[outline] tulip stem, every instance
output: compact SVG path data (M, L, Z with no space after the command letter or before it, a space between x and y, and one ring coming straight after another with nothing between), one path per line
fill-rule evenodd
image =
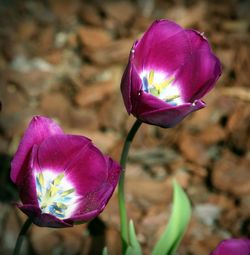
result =
M13 255L18 255L20 252L23 241L25 238L27 232L32 223L32 220L29 218L28 218L23 225L18 236L14 250Z
M136 133L140 126L141 126L142 122L137 119L134 124L130 130L124 143L123 149L121 154L120 163L122 167L123 170L120 177L118 188L119 209L120 215L120 228L121 232L122 250L122 254L125 254L128 244L128 222L126 208L125 195L124 190L125 172L126 164L128 156L130 146Z

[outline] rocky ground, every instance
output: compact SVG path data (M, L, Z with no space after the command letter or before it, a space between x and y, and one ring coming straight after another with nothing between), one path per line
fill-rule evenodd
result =
M2 111L0 117L0 254L11 254L20 227L26 216L13 207L12 202L18 201L18 195L9 178L9 162L29 121L33 115L42 114L53 118L69 133L80 134L90 137L103 151L118 160L124 138L135 118L127 116L119 90L120 81L133 41L141 35L153 20L160 18L172 19L183 26L203 31L223 64L223 74L214 90L204 99L207 104L206 108L191 115L174 129L164 129L147 125L142 126L133 144L127 169L126 194L128 203L129 217L134 220L139 239L145 254L149 254L163 230L169 216L171 205L171 181L174 176L186 191L192 201L193 213L190 226L178 251L178 255L208 255L220 240L231 237L250 236L250 89L249 85L250 55L249 42L250 38L249 1L223 0L219 1L177 0L98 1L60 0L28 1L0 0L0 99L2 103ZM120 254L117 194L115 194L101 216L87 225L79 225L69 229L61 230L33 227L30 233L29 240L25 245L23 254L99 254L105 242L111 254Z

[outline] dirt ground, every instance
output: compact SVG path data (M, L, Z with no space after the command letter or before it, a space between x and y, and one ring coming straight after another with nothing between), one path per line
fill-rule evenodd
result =
M174 176L186 191L192 201L193 211L192 219L184 239L178 251L178 255L208 255L220 240L231 237L250 236L250 90L249 83L250 61L250 0L222 0L171 0L103 1L57 0L31 1L0 0L0 99L2 103L0 120L0 254L11 254L19 229L26 216L13 206L13 202L18 201L18 193L9 178L9 163L23 133L32 116L40 114L50 117L57 121L67 133L80 134L90 137L100 149L118 161L123 141L135 118L127 115L120 93L120 81L133 41L139 38L153 20L161 18L171 19L185 27L197 29L205 34L223 65L223 74L215 88L204 100L207 104L206 108L192 114L174 129L164 129L144 124L139 131L132 147L127 168L126 193L129 215L134 220L139 240L143 248L144 254L149 254L162 232L168 219L171 207L171 181ZM29 241L24 244L23 254L58 254L62 255L99 254L106 242L110 254L120 254L119 225L117 194L115 193L107 207L100 217L89 224L80 225L67 229L50 229L33 226L30 232Z

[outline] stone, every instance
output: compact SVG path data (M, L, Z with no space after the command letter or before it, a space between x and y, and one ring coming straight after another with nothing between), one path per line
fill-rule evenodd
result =
M213 204L205 203L207 204L196 204L194 209L194 213L205 225L212 226L215 224L216 220L218 220L220 216L221 210L221 208Z
M2 113L3 115L14 114L24 107L28 106L27 99L23 93L19 91L17 86L13 83L11 82L3 81L1 84L1 95L2 109ZM15 98L15 100L12 99Z
M220 125L216 124L218 125L213 124L215 125L209 126L204 130L202 132L199 136L200 139L204 144L209 145L213 145L217 143L221 142L225 140L227 136L227 134L223 128Z
M249 135L250 127L250 110L249 103L239 103L237 107L233 112L229 118L227 127L229 131L229 135L231 143L236 150L242 153L246 153L246 152L250 151L250 139Z
M136 13L136 10L135 5L128 1L117 1L113 2L103 2L103 4L101 6L103 10L109 18L113 19L120 24L124 25L133 19Z
M127 115L123 102L121 94L118 90L114 94L110 95L110 96L109 100L105 100L103 103L101 108L98 114L99 119L101 119L100 124L102 128L111 128L119 132L124 122L124 120Z
M250 192L250 175L249 168L250 160L245 157L240 157L235 155L228 151L225 151L218 161L215 164L214 168L212 172L212 180L213 184L216 188L225 192L228 192L236 196L239 196L247 194Z
M187 8L185 5L175 5L167 11L170 20L174 20L183 27L192 27L196 26L202 22L207 9L207 2L205 2L201 1Z
M51 82L53 75L53 70L54 72L53 66L43 59L41 58L35 58L29 59L22 55L20 55L13 59L10 65L12 69L7 69L5 75L7 80L12 83L22 91L26 93L29 97L36 97L49 90L51 86Z
M203 167L193 163L186 162L184 166L187 170L195 175L200 177L203 178L207 177L208 174L206 168Z
M22 135L25 128L26 122L36 111L36 106L26 99L29 98L25 94L13 80L8 82L8 78L10 74L6 72L7 76L5 81L3 73L2 77L1 88L1 92L2 109L0 121L0 128L5 136L13 141L18 142L18 137ZM9 150L8 152L10 153L13 152Z
M71 107L69 113L68 120L69 118L69 123L67 123L69 127L69 128L78 129L80 129L79 130L83 128L86 130L96 130L99 128L100 122L99 124L100 120L96 117L96 111L93 109L87 108L89 109Z
M84 3L82 6L80 11L79 16L84 22L90 25L97 26L101 26L103 21L102 20L102 19L98 12L98 9L94 6L93 5Z
M152 204L156 205L157 204L167 204L171 197L171 184L164 181L157 181L150 179L146 177L142 177L138 178L127 178L126 184L126 188L127 192L126 193L128 197L128 201L133 201L139 204L144 210L148 210ZM132 169L128 169L127 171L132 171Z
M76 15L80 7L80 2L77 0L73 0L69 1L65 0L51 0L49 1L50 9L52 9L53 13L56 17L64 26L77 23L76 22L76 19L77 15Z
M191 178L191 183L187 190L188 192L189 198L190 196L191 201L195 201L195 203L206 203L208 200L210 194L208 189L207 186L204 185L204 181L201 181L200 177L197 182L197 178L193 178L192 180Z
M34 48L35 46L36 51L42 55L52 49L53 49L54 41L54 29L53 25L47 25L49 26L42 27L37 35L37 37L35 41Z
M93 103L97 103L103 100L113 93L114 93L117 88L115 86L114 82L111 80L106 80L108 81L103 81L97 82L88 86L82 88L77 94L75 98L76 103L81 107L85 107L95 104Z
M88 49L93 50L101 49L110 43L111 43L112 39L111 35L105 30L104 29L87 26L81 26L78 30L78 36L82 45Z
M35 249L36 254L40 255L45 254L63 253L64 254L69 255L73 253L75 254L79 252L86 251L85 248L87 248L88 244L87 224L80 224L70 228L64 228L63 231L60 229L47 228L43 228L33 225L31 229L31 240L32 244Z
M36 23L30 20L26 20L19 23L18 30L18 34L21 40L29 40L35 35L37 31L37 27Z
M45 56L45 60L50 64L55 65L59 65L62 60L63 56L63 53L61 49L57 49L56 51L56 49L51 51Z
M26 73L32 71L50 72L53 70L53 66L51 65L43 59L41 58L37 58L29 59L22 55L18 55L17 57L13 59L10 65L15 71L17 71L21 73Z
M0 212L1 210L0 221L1 226L0 230L1 238L2 242L0 250L2 254L10 254L13 252L14 246L15 243L21 226L20 225L22 224L20 220L17 216L16 209L12 206L5 204L4 205L1 201L0 206ZM24 242L24 244L22 250L26 252L27 252L27 242Z
M225 194L219 194L211 193L208 198L207 201L209 203L214 204L219 206L222 210L223 211L227 210L227 211L236 209L235 208L235 203L234 198L230 196L226 196Z
M118 40L112 41L112 42L106 45L102 45L99 49L95 51L83 52L92 62L98 65L105 66L112 64L121 63L125 64L127 62L129 55L131 49L133 45L134 39L120 39Z
M246 195L241 197L240 200L240 206L241 208L240 213L243 217L248 218L250 214L250 194L246 194Z
M194 162L202 166L206 166L209 162L209 158L208 156L206 147L204 145L196 136L185 133L183 133L179 141L180 150L181 150L183 156L188 160L192 162Z
M65 124L69 125L70 121L70 114L71 106L69 101L62 93L58 92L54 92L50 93L47 93L42 96L40 102L40 107L42 114L49 117L58 119Z
M81 80L86 81L90 81L95 79L95 77L99 75L101 71L99 68L93 65L87 64L86 64L82 66L80 70L80 76Z
M114 145L118 142L119 138L119 136L115 133L111 131L104 132L89 130L91 129L86 129L82 128L80 129L68 127L65 127L64 129L66 133L74 134L78 135L82 135L87 137L91 139L93 142L102 152L107 153L108 153L110 149L114 147Z
M222 116L224 116L230 113L234 106L231 101L231 100L226 101L219 96L217 96L221 94L217 91L216 93L216 90L212 90L204 99L204 100L206 104L208 106L204 108L191 114L185 119L183 123L186 124L186 128L190 130L200 131L219 122Z

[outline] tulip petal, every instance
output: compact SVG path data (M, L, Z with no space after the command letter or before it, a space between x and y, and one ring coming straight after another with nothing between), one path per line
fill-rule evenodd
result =
M189 103L187 103L177 106L173 107L169 107L163 108L142 114L141 114L139 119L144 122L166 128L173 127L190 113L205 107L205 103L204 102L200 100L196 100L193 104Z
M135 100L132 100L131 97L133 96L137 96L142 86L141 78L139 76L137 71L135 67L132 63L133 55L131 52L129 61L122 78L121 83L121 90L124 102L126 108L128 113L130 114L132 110L133 104L135 104ZM133 47L132 50L130 51L133 51Z
M81 150L76 156L70 163L67 167L65 171L66 173L66 177L72 182L75 187L78 194L83 195L87 193L95 190L102 185L102 183L106 180L108 175L107 166L105 160L105 158L98 148L91 143L87 146L88 151Z
M99 209L96 209L94 210L80 214L78 214L69 218L70 219L65 219L65 222L69 222L70 225L70 222L73 222L77 224L84 223L89 221L93 219L98 216L101 212Z
M74 221L87 221L95 217L101 213L105 207L113 192L114 188L113 186L107 183L104 183L98 190L87 193L78 201L79 205L76 212L69 218L69 220Z
M159 20L154 22L151 26L143 36L136 46L135 53L134 62L139 72L140 72L146 69L149 70L166 70L171 73L175 71L180 65L180 64L185 62L186 54L190 53L189 52L189 44L188 44L185 36L184 31L180 26L175 23L168 20Z
M29 156L31 152L32 147L36 144L38 145L46 138L52 136L56 134L63 134L62 130L56 123L49 119L41 116L37 116L33 118L24 134L23 138L22 139L11 163L11 179L15 184L18 177L20 170L28 167L29 160Z
M38 152L38 163L41 170L50 170L56 173L64 171L67 165L78 153L78 152L82 150L86 150L88 145L91 141L87 138L80 136L69 135L61 134L62 135L57 135L50 137L46 139L40 144Z
M82 136L70 135L56 135L47 139L39 146L38 155L38 163L41 170L42 171L48 170L58 174L64 172L65 176L74 186L78 194L82 195L89 191L94 190L107 178L107 168L104 157L101 153L91 142L88 138Z
M128 65L127 65L122 78L121 83L121 90L124 102L126 108L128 113L130 114L132 109L131 98L131 62L129 61Z
M212 255L249 255L250 253L250 239L229 239L221 242L218 246L215 251L210 254Z
M114 161L109 157L107 156L105 157L108 167L108 180L107 178L108 183L112 185L115 190L115 188L119 180L120 174L122 170L121 165Z
M168 108L172 108L173 106L158 98L149 93L147 93L143 91L141 91L140 94L141 95L133 96L133 101L135 101L137 103L133 105L133 114L136 116L141 116L139 115L146 113L144 112L149 112L157 110L164 108L164 109Z
M85 195L80 201L79 199L79 206L76 213L70 218L70 220L75 221L87 221L95 217L102 212L112 195L115 189L118 182L121 171L121 166L114 161L109 157L105 157L108 169L108 174L107 178L99 188L93 192L90 192Z
M35 206L38 206L38 202L37 197L35 180L34 173L34 169L37 169L37 166L35 166L35 162L37 161L37 154L38 146L34 145L32 149L32 151L30 161L27 167L21 170L17 180L16 181L19 192L20 198L23 204L31 204Z
M199 33L190 29L185 31L187 37L190 41L192 48L186 58L185 63L183 63L177 72L175 78L175 82L180 89L182 93L182 97L185 102L192 102L197 99L201 98L213 88L215 83L218 79L221 74L221 66L219 61L217 57L212 53L209 45L206 39Z
M23 205L19 205L18 208L23 211L26 215L32 219L33 223L41 227L63 228L66 227L73 227L72 222L68 221L61 220L51 214L43 213L42 212L40 208L33 205L27 204Z

